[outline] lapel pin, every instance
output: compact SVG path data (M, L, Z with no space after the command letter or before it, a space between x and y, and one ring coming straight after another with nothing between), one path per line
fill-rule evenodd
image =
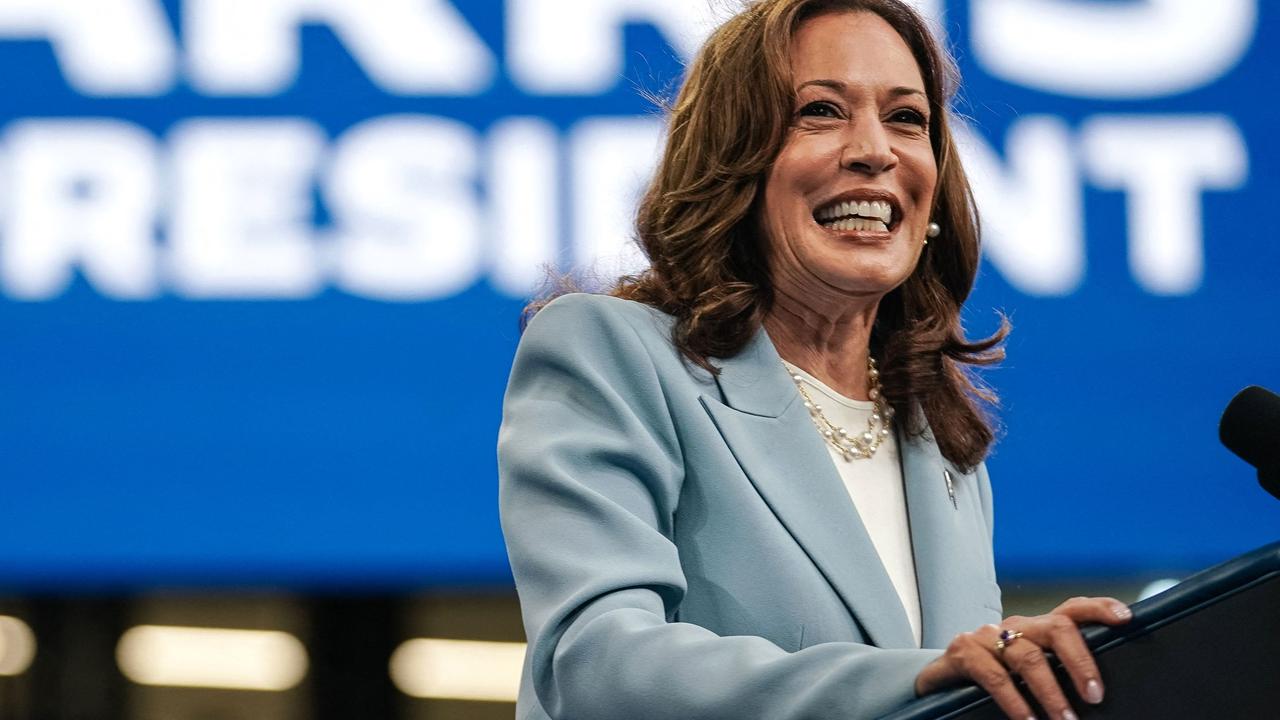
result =
M948 494L949 497L954 509L958 510L958 505L956 497L954 483L952 475L949 470L944 469L943 474Z

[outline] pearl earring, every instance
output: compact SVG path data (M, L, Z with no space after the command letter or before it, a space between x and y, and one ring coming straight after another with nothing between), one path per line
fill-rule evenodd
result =
M927 231L926 233L928 238L935 238L939 236L941 232L941 228L939 224L935 222L930 222L927 227Z

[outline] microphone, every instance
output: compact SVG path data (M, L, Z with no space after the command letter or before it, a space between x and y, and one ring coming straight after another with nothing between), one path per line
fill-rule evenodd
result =
M1259 484L1270 494L1280 500L1280 396L1259 386L1249 386L1238 393L1230 402L1224 411L1219 426L1219 437L1225 447L1257 469Z

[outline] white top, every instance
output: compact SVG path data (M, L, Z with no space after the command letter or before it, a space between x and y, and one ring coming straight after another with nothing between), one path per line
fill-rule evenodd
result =
M826 445L833 462L866 529L906 612L917 647L921 642L921 614L906 504L904 484L895 432L889 434L871 458L847 461L830 443ZM830 422L856 435L864 431L874 408L874 402L853 400L839 394L800 368L784 361L789 371L800 376L807 385L806 390Z

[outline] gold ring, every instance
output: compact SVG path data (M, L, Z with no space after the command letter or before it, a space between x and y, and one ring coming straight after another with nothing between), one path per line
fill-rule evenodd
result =
M1022 631L1016 631L1007 629L1003 629L995 645L996 650L1002 653L1008 645L1017 639L1023 637Z

